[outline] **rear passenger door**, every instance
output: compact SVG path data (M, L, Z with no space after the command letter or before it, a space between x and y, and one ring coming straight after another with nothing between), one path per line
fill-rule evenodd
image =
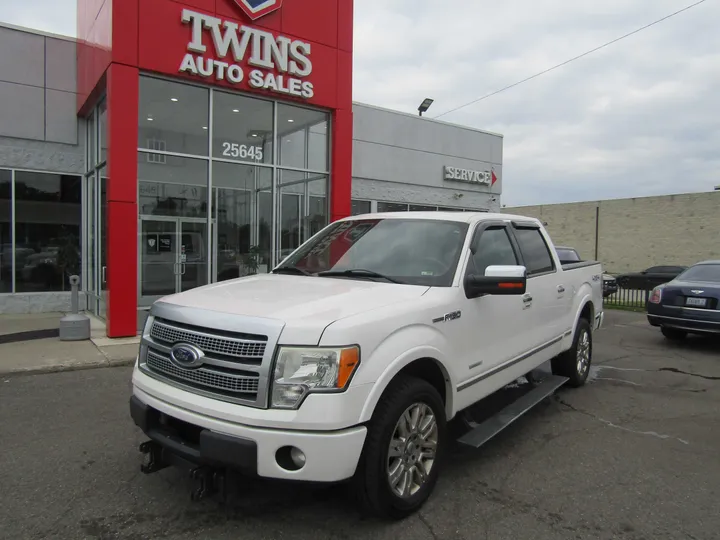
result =
M539 226L533 222L515 222L512 228L514 236L519 247L522 263L526 268L528 277L526 294L524 298L530 314L532 339L534 348L549 348L554 346L553 341L562 336L566 330L564 314L566 299L573 294L570 285L561 282L565 274L556 266L556 260L552 256L550 248Z

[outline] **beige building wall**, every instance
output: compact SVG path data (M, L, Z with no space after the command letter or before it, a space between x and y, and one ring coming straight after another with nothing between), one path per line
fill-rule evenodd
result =
M504 212L535 217L544 222L556 245L565 245L575 247L585 259L598 258L610 274L641 270L654 265L690 265L705 259L720 259L720 191L711 192L589 202L503 208Z

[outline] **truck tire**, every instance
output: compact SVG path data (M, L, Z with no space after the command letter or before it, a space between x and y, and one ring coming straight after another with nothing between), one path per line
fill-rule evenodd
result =
M568 385L572 387L579 387L585 384L589 373L592 359L592 332L590 324L586 319L582 318L578 321L572 346L566 351L552 360L552 374L569 378Z
M446 449L446 420L444 404L437 390L425 380L401 375L394 380L382 396L369 423L365 445L353 481L355 494L366 513L385 519L401 519L417 511L426 502L433 490L439 475L439 467Z
M685 331L678 329L665 327L661 327L661 331L664 337L672 341L682 341L687 337L688 333Z

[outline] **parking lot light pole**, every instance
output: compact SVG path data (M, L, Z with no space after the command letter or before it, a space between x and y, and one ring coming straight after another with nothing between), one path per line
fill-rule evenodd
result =
M419 114L419 116L422 116L424 112L426 112L430 107L434 101L433 99L429 98L425 98L418 108Z

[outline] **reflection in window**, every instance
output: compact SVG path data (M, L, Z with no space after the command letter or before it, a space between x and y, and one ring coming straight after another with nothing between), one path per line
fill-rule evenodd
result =
M278 104L277 137L279 147L278 158L281 166L324 171L328 171L328 113L282 104Z
M352 211L351 215L355 216L365 214L371 213L371 202L363 200L352 200Z
M259 245L259 236L253 229L253 207L258 191L271 185L272 171L268 168L217 162L213 163L213 184L215 188L216 202L214 211L217 221L217 270L218 282L265 271L270 259L270 249Z
M272 163L273 135L273 106L272 102L221 92L215 92L213 96L213 157L247 162Z
M81 178L74 176L17 171L15 175L16 269L16 292L70 291L69 279L70 275L80 275L81 269L80 237L81 217Z
M148 141L163 141L167 151L188 154L208 156L209 124L208 118L209 90L192 86L146 77L140 77L139 117L139 139L138 143L141 148L148 148Z
M174 216L207 218L207 204L208 164L207 160L166 156L165 163L157 163L156 158L157 154L138 152L139 214L144 215L153 215Z
M377 211L381 213L384 212L404 212L408 211L408 204L397 203L379 202L377 204Z
M437 206L419 205L410 205L409 208L410 211L422 212L433 211L433 212L437 210Z
M12 233L11 210L11 171L7 170L0 170L0 293L7 293L12 292Z

